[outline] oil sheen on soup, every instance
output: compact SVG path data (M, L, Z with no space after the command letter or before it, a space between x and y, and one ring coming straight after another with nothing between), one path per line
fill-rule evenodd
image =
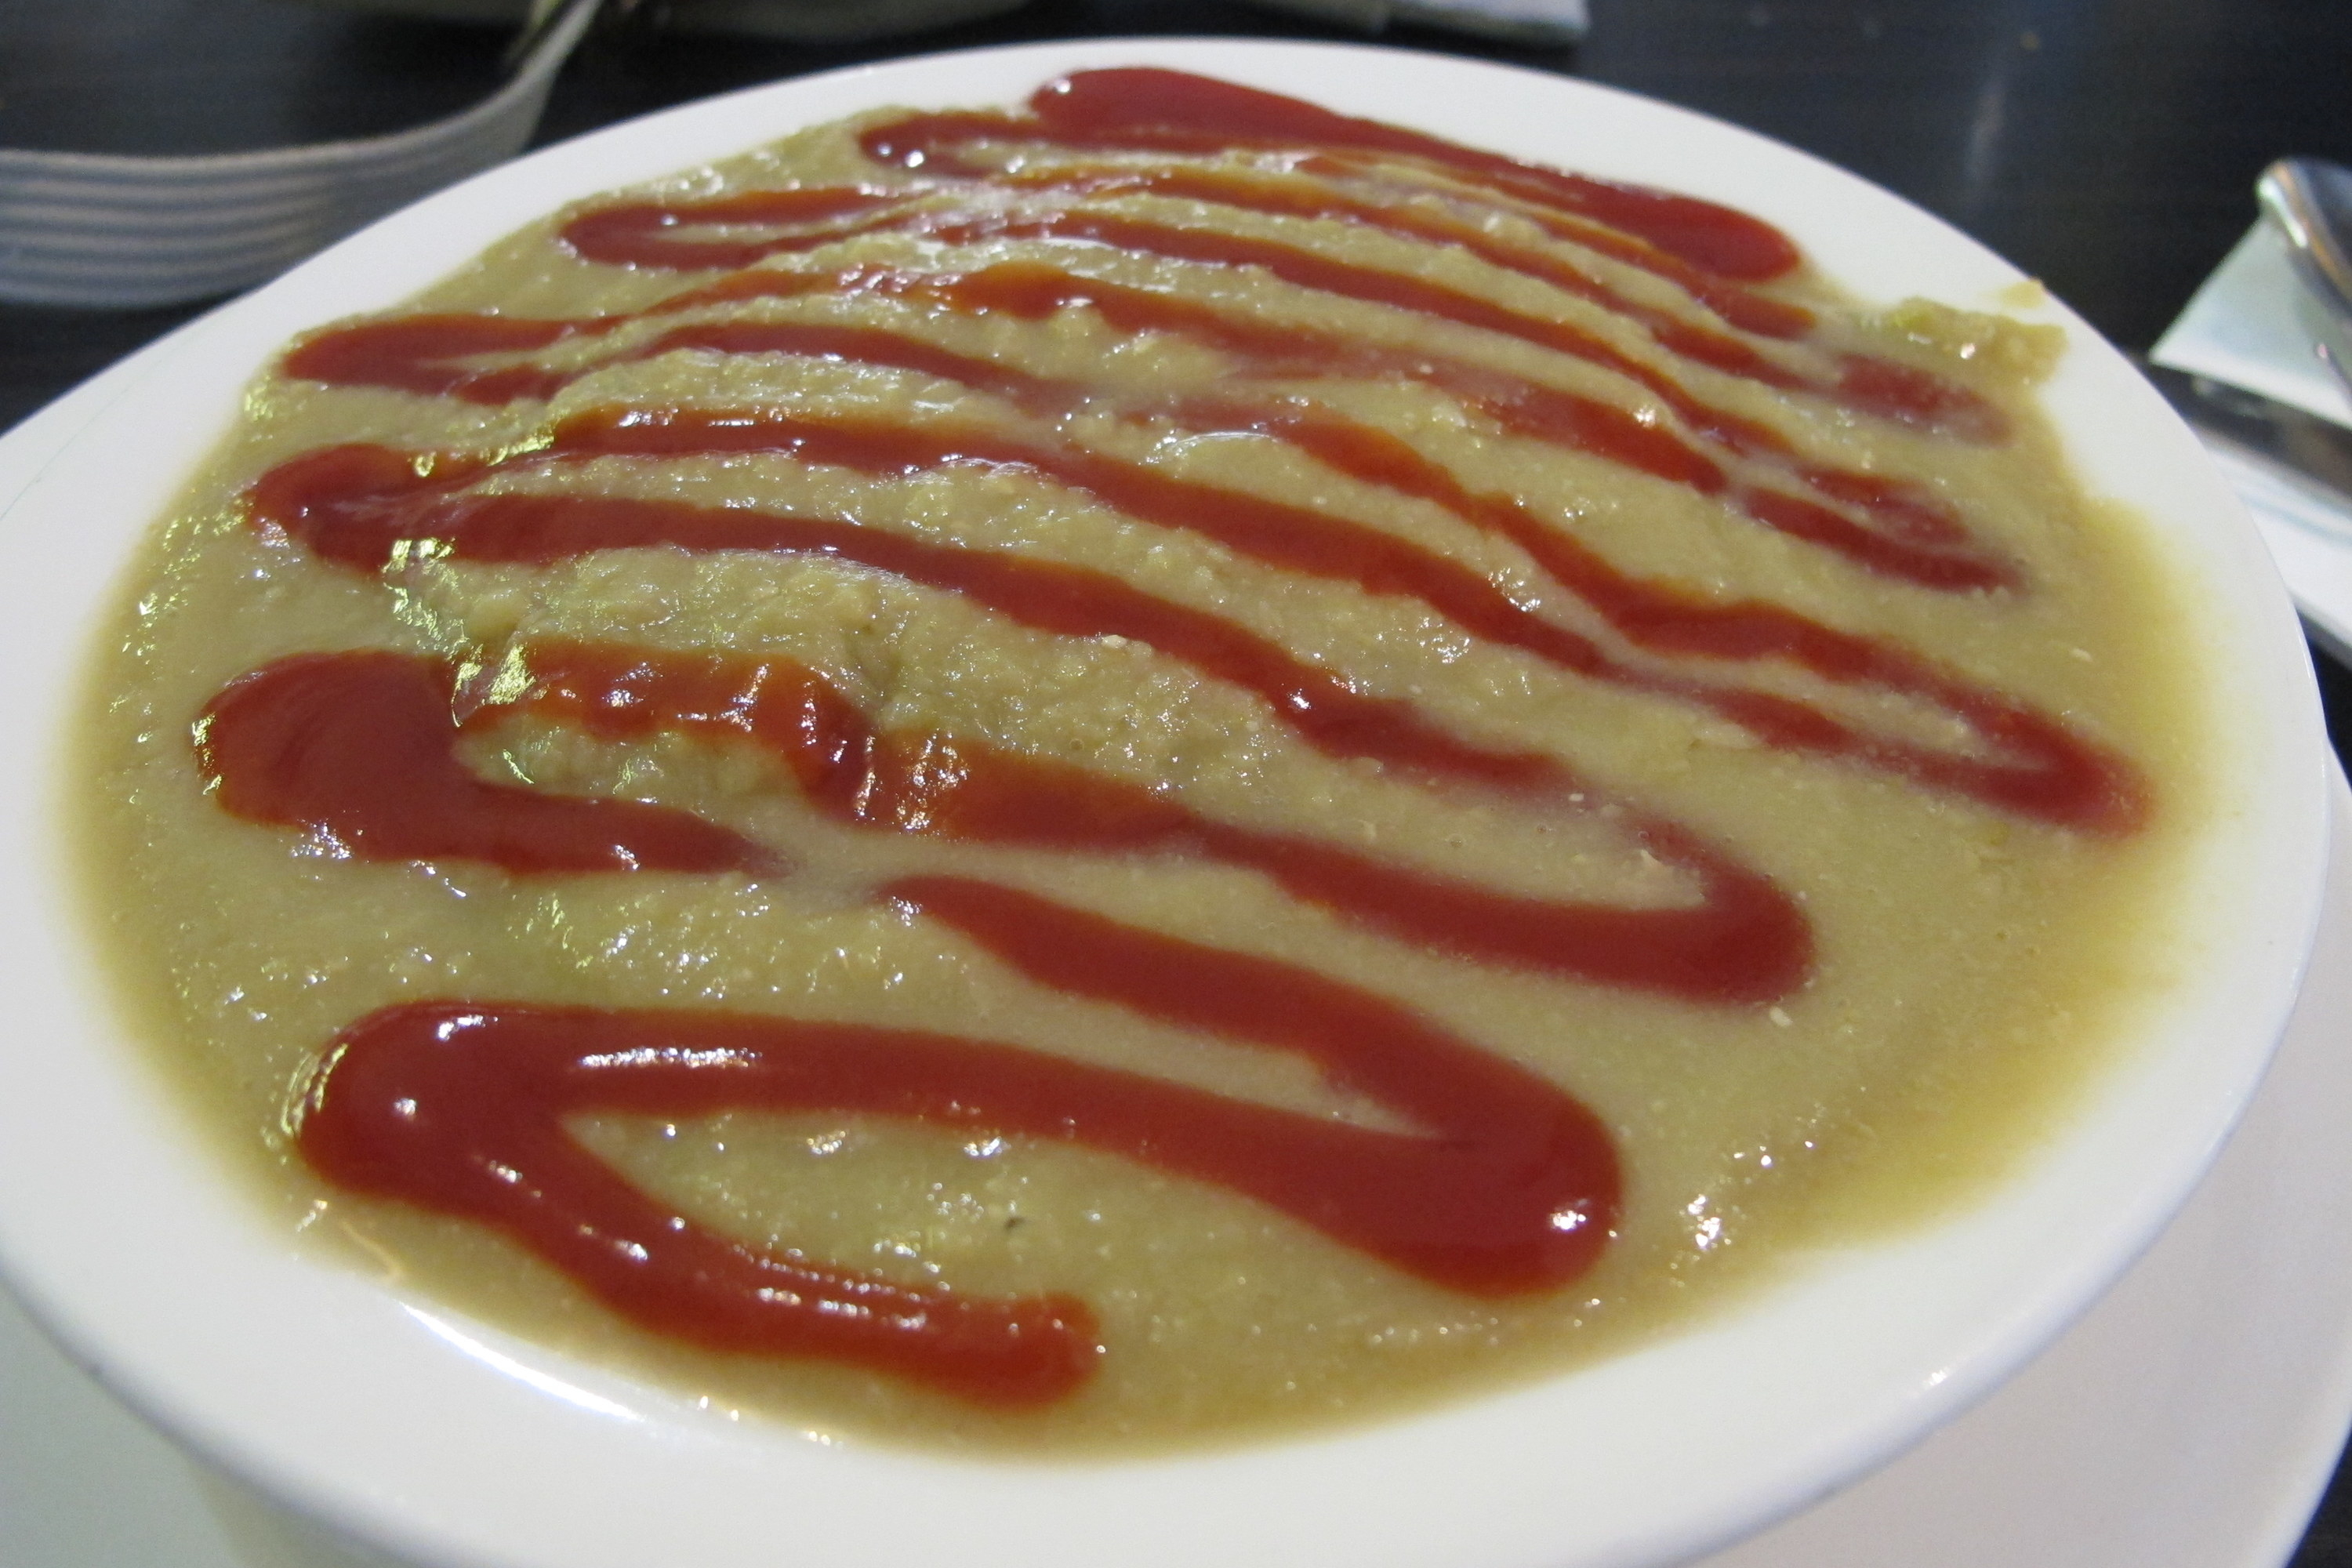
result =
M1144 68L1080 72L1012 110L877 111L534 226L400 310L307 335L250 391L243 423L151 546L97 678L85 839L110 946L171 1068L286 1224L406 1290L745 1415L878 1440L1093 1454L1295 1430L1550 1373L1716 1310L1806 1247L1932 1216L2000 1173L2091 1076L2164 953L2167 882L2199 813L2196 708L2166 572L2135 523L2080 493L2032 400L2056 331L1926 303L1858 307L1767 223L1705 201L1579 177L1205 78Z

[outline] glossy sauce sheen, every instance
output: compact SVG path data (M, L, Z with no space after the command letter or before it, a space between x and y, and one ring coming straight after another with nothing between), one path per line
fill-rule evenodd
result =
M602 364L680 353L793 356L929 375L1046 421L1107 407L1104 391L868 324L663 318L760 299L885 297L975 320L1087 312L1123 335L1163 334L1227 356L1230 392L1117 405L1124 420L1271 438L1328 470L1505 540L1610 630L1609 646L1442 553L1381 529L1087 448L977 423L754 406L581 408L504 455L330 443L276 464L245 495L250 525L363 578L418 557L541 567L622 548L822 556L894 575L1055 637L1129 638L1253 696L1306 745L1441 792L1477 792L1574 816L1601 797L1550 755L1475 742L1408 700L1369 695L1235 618L1024 552L940 542L833 515L532 489L587 462L761 455L888 479L966 467L1034 476L1146 528L1201 538L1267 568L1423 606L1475 641L1736 724L1761 742L2095 840L2128 837L2148 819L2150 793L2135 765L2067 723L1890 639L1842 631L1772 602L1699 595L1625 572L1507 493L1481 491L1396 436L1275 386L1341 376L1424 384L1505 431L1686 489L1870 577L1938 595L2032 593L2031 580L1927 486L1819 459L1687 385L1685 363L1962 446L2007 441L2007 418L1976 392L1890 360L1809 347L1812 314L1762 289L1802 259L1769 225L1707 202L1562 174L1227 83L1139 68L1087 72L1039 90L1026 113L919 113L864 130L866 155L923 180L591 205L560 231L580 258L643 271L715 272L641 310L570 319L422 312L322 331L287 354L288 377L492 407L549 398ZM1260 1050L1291 1054L1410 1126L1376 1131L969 1036L701 1010L593 1009L452 996L359 1017L328 1047L305 1100L298 1146L329 1181L495 1226L644 1328L724 1352L838 1360L1008 1409L1066 1398L1097 1364L1094 1313L1074 1297L980 1298L751 1247L672 1213L586 1149L563 1119L602 1112L677 1118L740 1108L851 1111L1081 1145L1245 1195L1390 1266L1453 1291L1495 1299L1559 1289L1594 1265L1619 1218L1625 1182L1608 1128L1571 1096L1407 1007L1300 966L1159 934L1040 894L968 875L890 875L864 894L949 931L1038 985ZM520 651L520 683L384 649L307 653L259 668L218 693L197 723L200 764L220 809L359 861L477 861L530 879L650 873L789 879L793 852L679 808L486 782L463 759L466 740L522 720L627 742L671 733L754 752L824 818L859 831L1246 869L1339 921L1412 948L1716 1008L1760 1008L1792 995L1814 973L1815 936L1801 905L1734 852L1640 803L1612 803L1622 831L1681 889L1659 908L1511 895L1313 837L1229 824L1163 793L961 737L881 729L834 682L794 662L541 640ZM1296 288L1490 334L1621 374L1673 416L1670 424L1469 359L1411 353L1027 259L961 269L797 268L790 258L847 237L881 232L961 245L1036 240L1266 274ZM1450 286L1269 238L1096 210L1087 201L1139 193L1264 216L1335 221L1458 250L1608 310L1645 334L1654 353ZM1482 198L1544 233L1671 284L1717 325L1643 301L1584 268L1463 215L1365 195L1371 174ZM1279 169L1102 166L1006 174L968 154L1000 142L1109 155L1281 151ZM1934 743L1744 677L1769 665L1934 712L1955 738Z

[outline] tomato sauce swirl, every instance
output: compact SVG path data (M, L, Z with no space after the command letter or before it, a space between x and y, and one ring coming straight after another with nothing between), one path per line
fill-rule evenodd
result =
M1673 884L1663 902L1512 894L1315 832L1230 821L1197 801L958 733L889 728L824 676L793 659L536 637L506 647L496 681L471 665L378 647L298 653L232 680L196 718L197 768L220 811L347 862L470 861L522 879L662 875L772 882L795 876L794 846L695 809L495 781L468 761L507 726L551 726L614 746L671 740L760 757L766 783L835 827L937 844L940 865L873 875L858 893L1027 987L1309 1065L1327 1086L1388 1113L1381 1129L1067 1058L1005 1038L703 1008L585 1007L491 995L431 997L354 1018L327 1047L299 1103L295 1146L330 1183L495 1228L642 1329L723 1352L834 1361L1009 1411L1072 1398L1106 1354L1094 1307L1069 1293L988 1297L750 1244L684 1217L587 1147L577 1119L824 1110L1076 1146L1236 1194L1400 1272L1474 1299L1557 1291L1603 1255L1627 1201L1616 1138L1578 1097L1421 1010L1304 965L1192 942L948 862L950 845L1218 868L1373 942L1705 1012L1770 1010L1813 978L1819 954L1801 895L1668 813L1595 789L1550 749L1469 734L1412 691L1376 691L1244 616L1035 551L832 514L589 491L583 468L739 458L834 468L876 487L976 468L1288 580L1412 610L1544 680L1598 683L1734 724L1755 741L2063 834L2120 839L2147 822L2150 790L2134 763L2069 723L1889 637L1843 630L1768 599L1705 593L1624 570L1530 499L1447 464L1438 447L1342 412L1339 384L1398 382L1449 401L1481 438L1571 453L1870 588L1942 603L2013 603L2036 584L1946 496L1736 411L1762 386L1806 411L1965 450L2012 439L2003 409L1955 379L1840 346L1833 329L1772 289L1804 261L1788 235L1717 203L1556 170L1236 84L1140 68L1082 72L1039 89L1023 110L905 114L861 127L865 172L829 184L590 204L557 226L569 264L677 278L625 310L570 317L410 311L312 333L284 356L283 375L519 417L562 398L530 437L485 452L343 440L284 457L244 492L248 523L333 572L386 583L419 558L537 568L622 549L802 556L880 572L1045 637L1129 639L1256 700L1278 734L1437 798L1597 819ZM1539 595L1331 502L1277 500L1089 442L1076 428L1095 415L1136 430L1268 442L1286 461L1517 552ZM599 400L600 373L677 355L735 362L766 354L834 363L947 388L922 411ZM1039 326L1069 320L1117 341L1167 340L1223 366L1212 389L1153 394L951 345L927 321ZM1367 331L1345 333L1262 305L1268 288L1358 310ZM1206 290L1097 274L1105 257L1217 284ZM826 248L873 236L894 263L843 266Z

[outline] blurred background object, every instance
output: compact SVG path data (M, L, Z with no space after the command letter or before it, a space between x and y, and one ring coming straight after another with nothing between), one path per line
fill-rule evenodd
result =
M626 0L614 7L637 17L647 30L709 35L732 35L798 43L845 43L887 38L999 15L1026 4L1028 0ZM294 0L323 9L499 26L520 26L532 0Z
M689 34L727 34L805 43L835 43L880 39L1003 14L1029 0L646 0L648 25L660 30ZM1255 0L1265 7L1367 33L1381 32L1394 23L1415 24L1528 44L1562 43L1581 37L1589 22L1586 0ZM515 26L530 0L300 0L307 5L442 20Z
M296 124L213 148L224 127L147 137L156 147L111 146L149 114L78 115L73 102L51 102L50 120L91 120L79 134L55 123L20 142L26 114L0 115L0 301L136 308L216 297L252 286L394 208L518 153L530 141L556 73L603 6L608 27L642 39L659 33L730 37L795 45L858 45L978 21L1019 8L1026 0L302 0L321 13L451 26L519 29L498 79L483 80L476 50L456 52L448 82L476 88L440 117L383 130L320 134ZM204 58L223 33L224 8L116 0L90 11L50 7L47 17L11 16L11 30L33 35L28 46L7 50L9 87L37 103L77 73L39 71L44 52L85 63L95 54L136 61L177 32ZM1587 22L1585 0L1258 0L1265 6L1370 33L1401 23L1448 28L1521 45L1558 45L1582 37ZM246 25L248 33L284 32L296 49L313 29ZM249 76L278 52L264 47L229 74Z
M556 72L595 16L598 0L541 0L499 86L450 117L378 135L213 153L142 153L0 146L0 300L43 304L141 307L210 298L253 286L391 210L514 155L530 141Z

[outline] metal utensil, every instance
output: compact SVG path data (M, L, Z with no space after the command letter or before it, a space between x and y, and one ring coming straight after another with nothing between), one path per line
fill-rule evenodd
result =
M2255 194L2265 218L2285 240L2307 296L2305 315L2313 332L2315 352L2328 363L2347 390L2352 392L2352 169L2316 158L2286 158L2272 163L2258 179Z
M2135 364L2208 446L2224 448L2344 515L2352 529L2352 431L2297 408L2231 384L2133 357Z

